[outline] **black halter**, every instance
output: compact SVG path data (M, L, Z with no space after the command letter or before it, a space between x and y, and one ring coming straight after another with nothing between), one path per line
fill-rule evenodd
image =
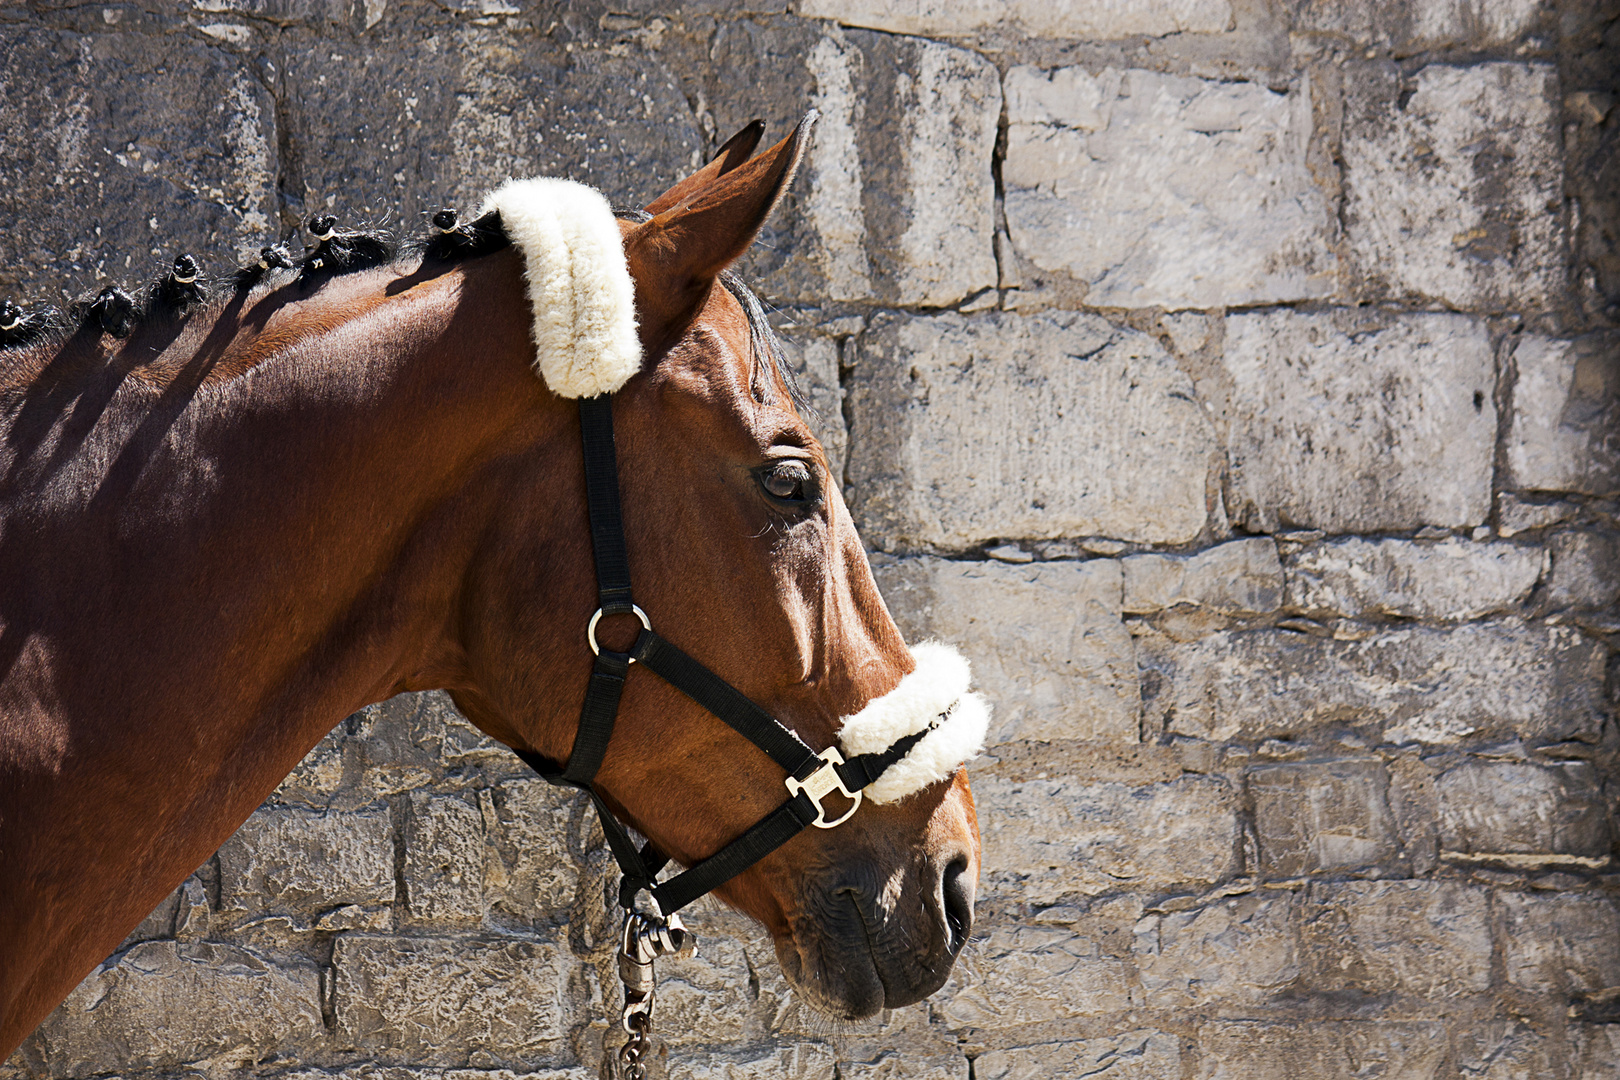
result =
M515 752L548 782L586 790L598 810L606 838L622 873L618 902L631 913L638 892L647 891L665 918L739 874L810 825L829 829L848 819L860 805L862 790L908 753L933 727L908 735L885 750L844 760L835 746L817 754L793 732L713 672L655 632L646 614L633 603L621 511L610 394L579 400L588 506L600 605L588 625L587 638L596 658L584 699L579 728L568 761L562 768L531 749ZM787 801L713 855L661 884L655 877L671 860L650 842L639 850L592 784L608 747L630 664L639 661L751 741L786 772ZM629 652L621 653L599 648L594 632L602 616L634 614L643 626ZM847 812L829 819L821 800L835 791L852 801Z

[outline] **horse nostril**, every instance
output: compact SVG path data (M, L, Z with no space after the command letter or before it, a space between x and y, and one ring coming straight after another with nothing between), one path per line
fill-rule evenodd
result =
M947 865L941 877L941 903L949 938L948 945L951 955L958 953L966 941L972 925L974 896L974 883L967 873L969 861L963 856L958 856Z

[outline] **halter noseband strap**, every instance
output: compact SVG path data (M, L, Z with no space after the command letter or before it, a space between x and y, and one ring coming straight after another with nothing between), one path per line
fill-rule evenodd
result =
M547 781L586 790L598 810L608 843L623 873L619 901L629 911L638 892L647 890L666 917L748 868L808 826L830 828L848 819L860 804L862 791L917 746L950 711L935 716L932 723L878 751L845 759L835 747L817 754L789 729L717 675L653 630L647 617L633 602L622 521L610 394L579 399L587 499L600 605L587 633L596 658L583 703L579 729L567 763L562 767L529 749L515 752ZM639 661L752 742L787 772L788 800L718 852L660 885L655 876L670 860L650 842L639 850L592 784L610 742L629 665ZM642 629L628 653L598 648L594 628L600 616L632 613L642 621ZM852 806L838 818L828 818L821 799L835 791L852 800Z

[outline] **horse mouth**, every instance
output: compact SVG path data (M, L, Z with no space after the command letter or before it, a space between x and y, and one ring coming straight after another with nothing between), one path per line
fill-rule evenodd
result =
M775 943L781 969L801 1000L818 1012L841 1021L863 1020L885 1009L897 1009L919 1002L944 986L966 933L949 908L937 913L924 909L912 912L912 925L904 925L904 917L872 903L857 889L846 887L820 893L813 922L803 921Z

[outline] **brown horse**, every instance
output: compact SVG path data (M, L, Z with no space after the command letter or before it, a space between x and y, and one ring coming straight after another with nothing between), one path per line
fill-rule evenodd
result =
M584 624L596 605L577 412L536 377L522 259L511 246L484 247L458 259L418 253L337 274L276 267L215 297L121 314L105 302L67 333L0 352L0 1061L242 822L342 717L399 692L446 688L469 720L506 745L567 759L590 666ZM877 591L862 547L827 465L738 291L716 283L746 248L791 179L807 133L804 127L751 159L756 131L650 205L659 214L621 223L645 360L613 402L628 548L639 601L668 636L819 749L835 743L840 720L898 684L913 662ZM917 1001L941 986L967 931L978 868L978 831L965 774L886 805L867 804L837 830L808 829L718 891L770 930L786 975L811 1004L849 1018ZM783 801L783 771L720 721L651 673L633 670L596 788L620 816L688 866L714 852ZM634 621L605 622L602 638L624 648Z

